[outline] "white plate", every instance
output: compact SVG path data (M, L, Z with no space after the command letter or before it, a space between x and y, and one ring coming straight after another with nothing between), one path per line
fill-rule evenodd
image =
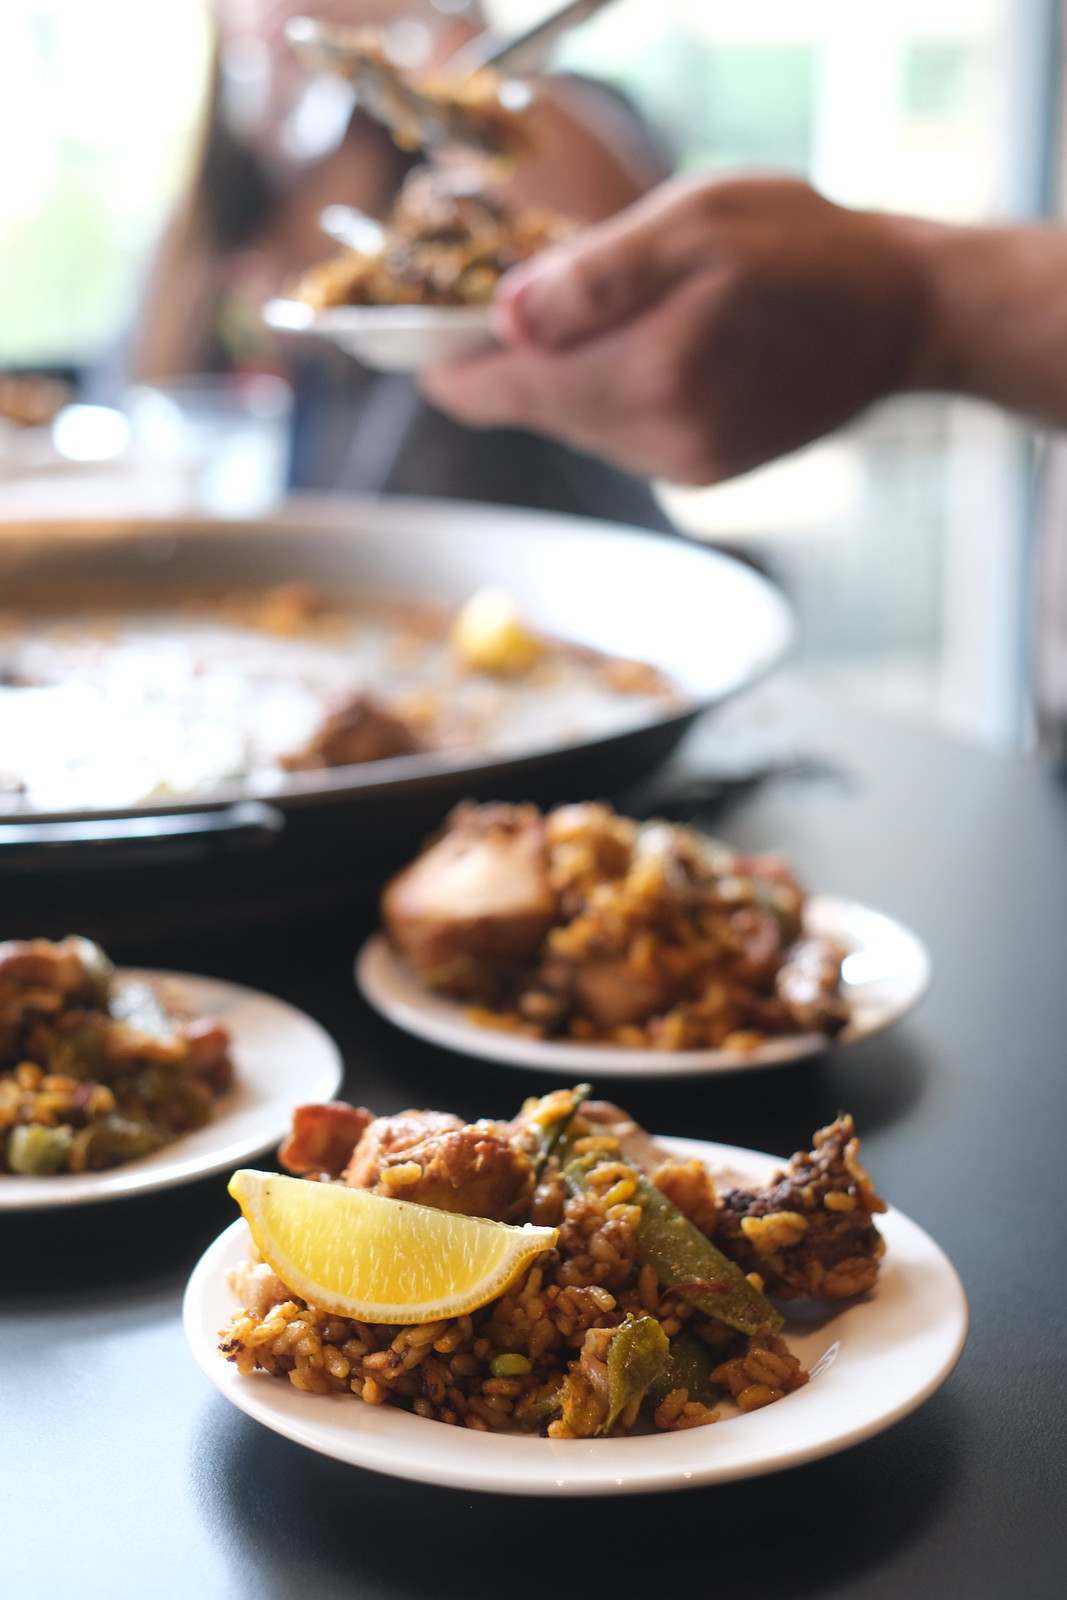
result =
M338 306L316 311L299 301L275 298L263 307L264 320L276 330L309 334L327 339L368 367L388 371L416 371L491 347L494 342L487 307L407 305Z
M851 951L843 966L843 991L851 1007L852 1020L833 1042L818 1034L781 1036L747 1052L707 1049L677 1052L537 1039L472 1023L464 1006L426 989L380 934L366 941L356 961L356 979L365 998L398 1027L454 1051L508 1065L568 1076L681 1076L769 1067L853 1042L885 1029L916 1005L930 983L930 963L927 951L915 935L889 917L852 902L830 895L815 895L806 902L805 925L808 931L836 938Z
M967 1329L967 1306L961 1283L943 1251L915 1224L892 1208L878 1223L888 1248L875 1293L819 1323L797 1318L784 1329L791 1346L812 1374L810 1384L761 1411L681 1433L594 1441L563 1441L467 1431L387 1407L373 1407L346 1396L310 1396L267 1374L244 1378L217 1353L218 1333L238 1306L225 1274L245 1257L249 1237L243 1220L235 1223L210 1246L190 1278L184 1302L184 1328L195 1358L222 1396L271 1430L334 1459L404 1478L471 1490L540 1495L618 1494L689 1487L765 1474L831 1454L882 1431L920 1405L946 1379L961 1352ZM770 1156L731 1147L679 1139L658 1140L683 1157L694 1155L751 1182L764 1183L782 1163Z
M294 1106L332 1098L344 1076L338 1048L323 1028L299 1010L271 996L221 980L179 973L122 969L125 974L144 978L157 985L178 980L191 1009L222 1021L231 1030L235 1080L232 1089L215 1102L212 1122L149 1155L102 1172L41 1177L0 1175L0 1210L39 1209L90 1203L172 1187L236 1167L276 1145L288 1133Z

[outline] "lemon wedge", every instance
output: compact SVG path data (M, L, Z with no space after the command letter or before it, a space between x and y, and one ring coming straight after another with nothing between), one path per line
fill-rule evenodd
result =
M360 1190L242 1168L231 1179L228 1190L239 1205L262 1257L294 1294L320 1310L372 1323L419 1324L462 1315L485 1305L505 1291L537 1255L556 1244L558 1229L527 1224L521 1227L453 1213Z

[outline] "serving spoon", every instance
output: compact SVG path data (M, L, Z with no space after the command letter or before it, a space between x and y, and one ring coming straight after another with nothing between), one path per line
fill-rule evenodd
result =
M417 87L369 39L367 30L324 23L303 15L288 20L285 31L302 64L312 72L337 72L354 84L363 110L387 127L403 147L467 146L490 156L514 155L516 142L507 114L521 112L533 102L532 90L519 79L506 79L495 96L503 117L479 116L487 101L463 103L462 88L483 67L497 72L531 71L542 65L557 38L604 7L611 0L572 0L533 26L502 40L493 30L483 30L451 56L440 73L447 83L438 94Z

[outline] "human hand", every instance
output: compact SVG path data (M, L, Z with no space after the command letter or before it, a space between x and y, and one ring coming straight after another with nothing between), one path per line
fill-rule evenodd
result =
M711 483L744 471L826 433L905 382L926 316L924 280L901 219L837 208L799 180L774 177L672 180L630 208L507 274L494 303L494 323L504 348L425 373L422 387L431 402L475 427L514 425L551 435L639 474L693 484Z

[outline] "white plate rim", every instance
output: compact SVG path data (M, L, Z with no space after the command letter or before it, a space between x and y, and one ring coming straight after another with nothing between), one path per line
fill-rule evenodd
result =
M264 308L265 319L274 329L310 335L330 341L365 365L384 371L415 371L492 348L495 343L487 307L415 305L334 306L316 310L294 301L273 301Z
M805 910L806 926L845 937L846 929L868 929L870 933L893 943L910 967L908 983L901 982L898 993L851 1022L834 1041L818 1034L792 1035L774 1039L750 1052L703 1050L672 1052L534 1039L470 1023L461 1004L425 990L379 932L364 942L355 962L355 980L368 1004L401 1029L450 1050L503 1065L570 1076L679 1077L770 1068L844 1046L885 1030L917 1005L930 986L931 966L928 950L911 930L887 915L837 895L810 895ZM849 943L856 952L863 946L853 938Z
M264 320L271 326L281 330L316 332L326 336L366 331L427 331L464 329L490 332L491 320L488 306L447 306L412 304L337 305L317 309L297 300L279 298L267 302L263 309Z
M195 1135L186 1135L149 1156L100 1172L39 1177L0 1174L0 1212L39 1210L98 1203L163 1190L229 1170L274 1147L288 1133L295 1104L333 1098L343 1079L343 1064L338 1047L323 1027L301 1010L269 994L227 980L163 969L119 968L119 975L144 978L154 983L178 982L185 988L190 1004L207 1015L221 1013L234 1030L235 1072L239 1082L255 1084L255 1043L241 1036L240 1007L255 1006L279 1029L291 1029L296 1039L294 1058L302 1048L313 1059L313 1069L296 1075L292 1094L271 1094L259 1111L264 1120L260 1132L235 1138L227 1130L227 1095L220 1100L216 1117ZM225 1014L236 1007L238 1020Z
M961 1281L943 1250L917 1225L893 1207L878 1219L888 1250L877 1289L838 1313L825 1331L824 1367L803 1389L756 1413L681 1433L602 1441L564 1441L470 1432L389 1408L368 1407L340 1396L308 1396L265 1375L245 1378L218 1355L216 1333L237 1303L223 1274L241 1259L248 1236L244 1221L234 1222L208 1247L190 1277L183 1303L183 1325L193 1357L218 1392L241 1411L282 1436L333 1459L411 1481L484 1492L561 1497L656 1492L738 1480L798 1466L852 1446L888 1428L922 1404L946 1379L959 1359L968 1331L968 1306ZM682 1156L695 1156L763 1183L784 1162L763 1153L700 1141L657 1137L657 1141ZM884 1327L911 1315L918 1319L900 1342L885 1349Z

